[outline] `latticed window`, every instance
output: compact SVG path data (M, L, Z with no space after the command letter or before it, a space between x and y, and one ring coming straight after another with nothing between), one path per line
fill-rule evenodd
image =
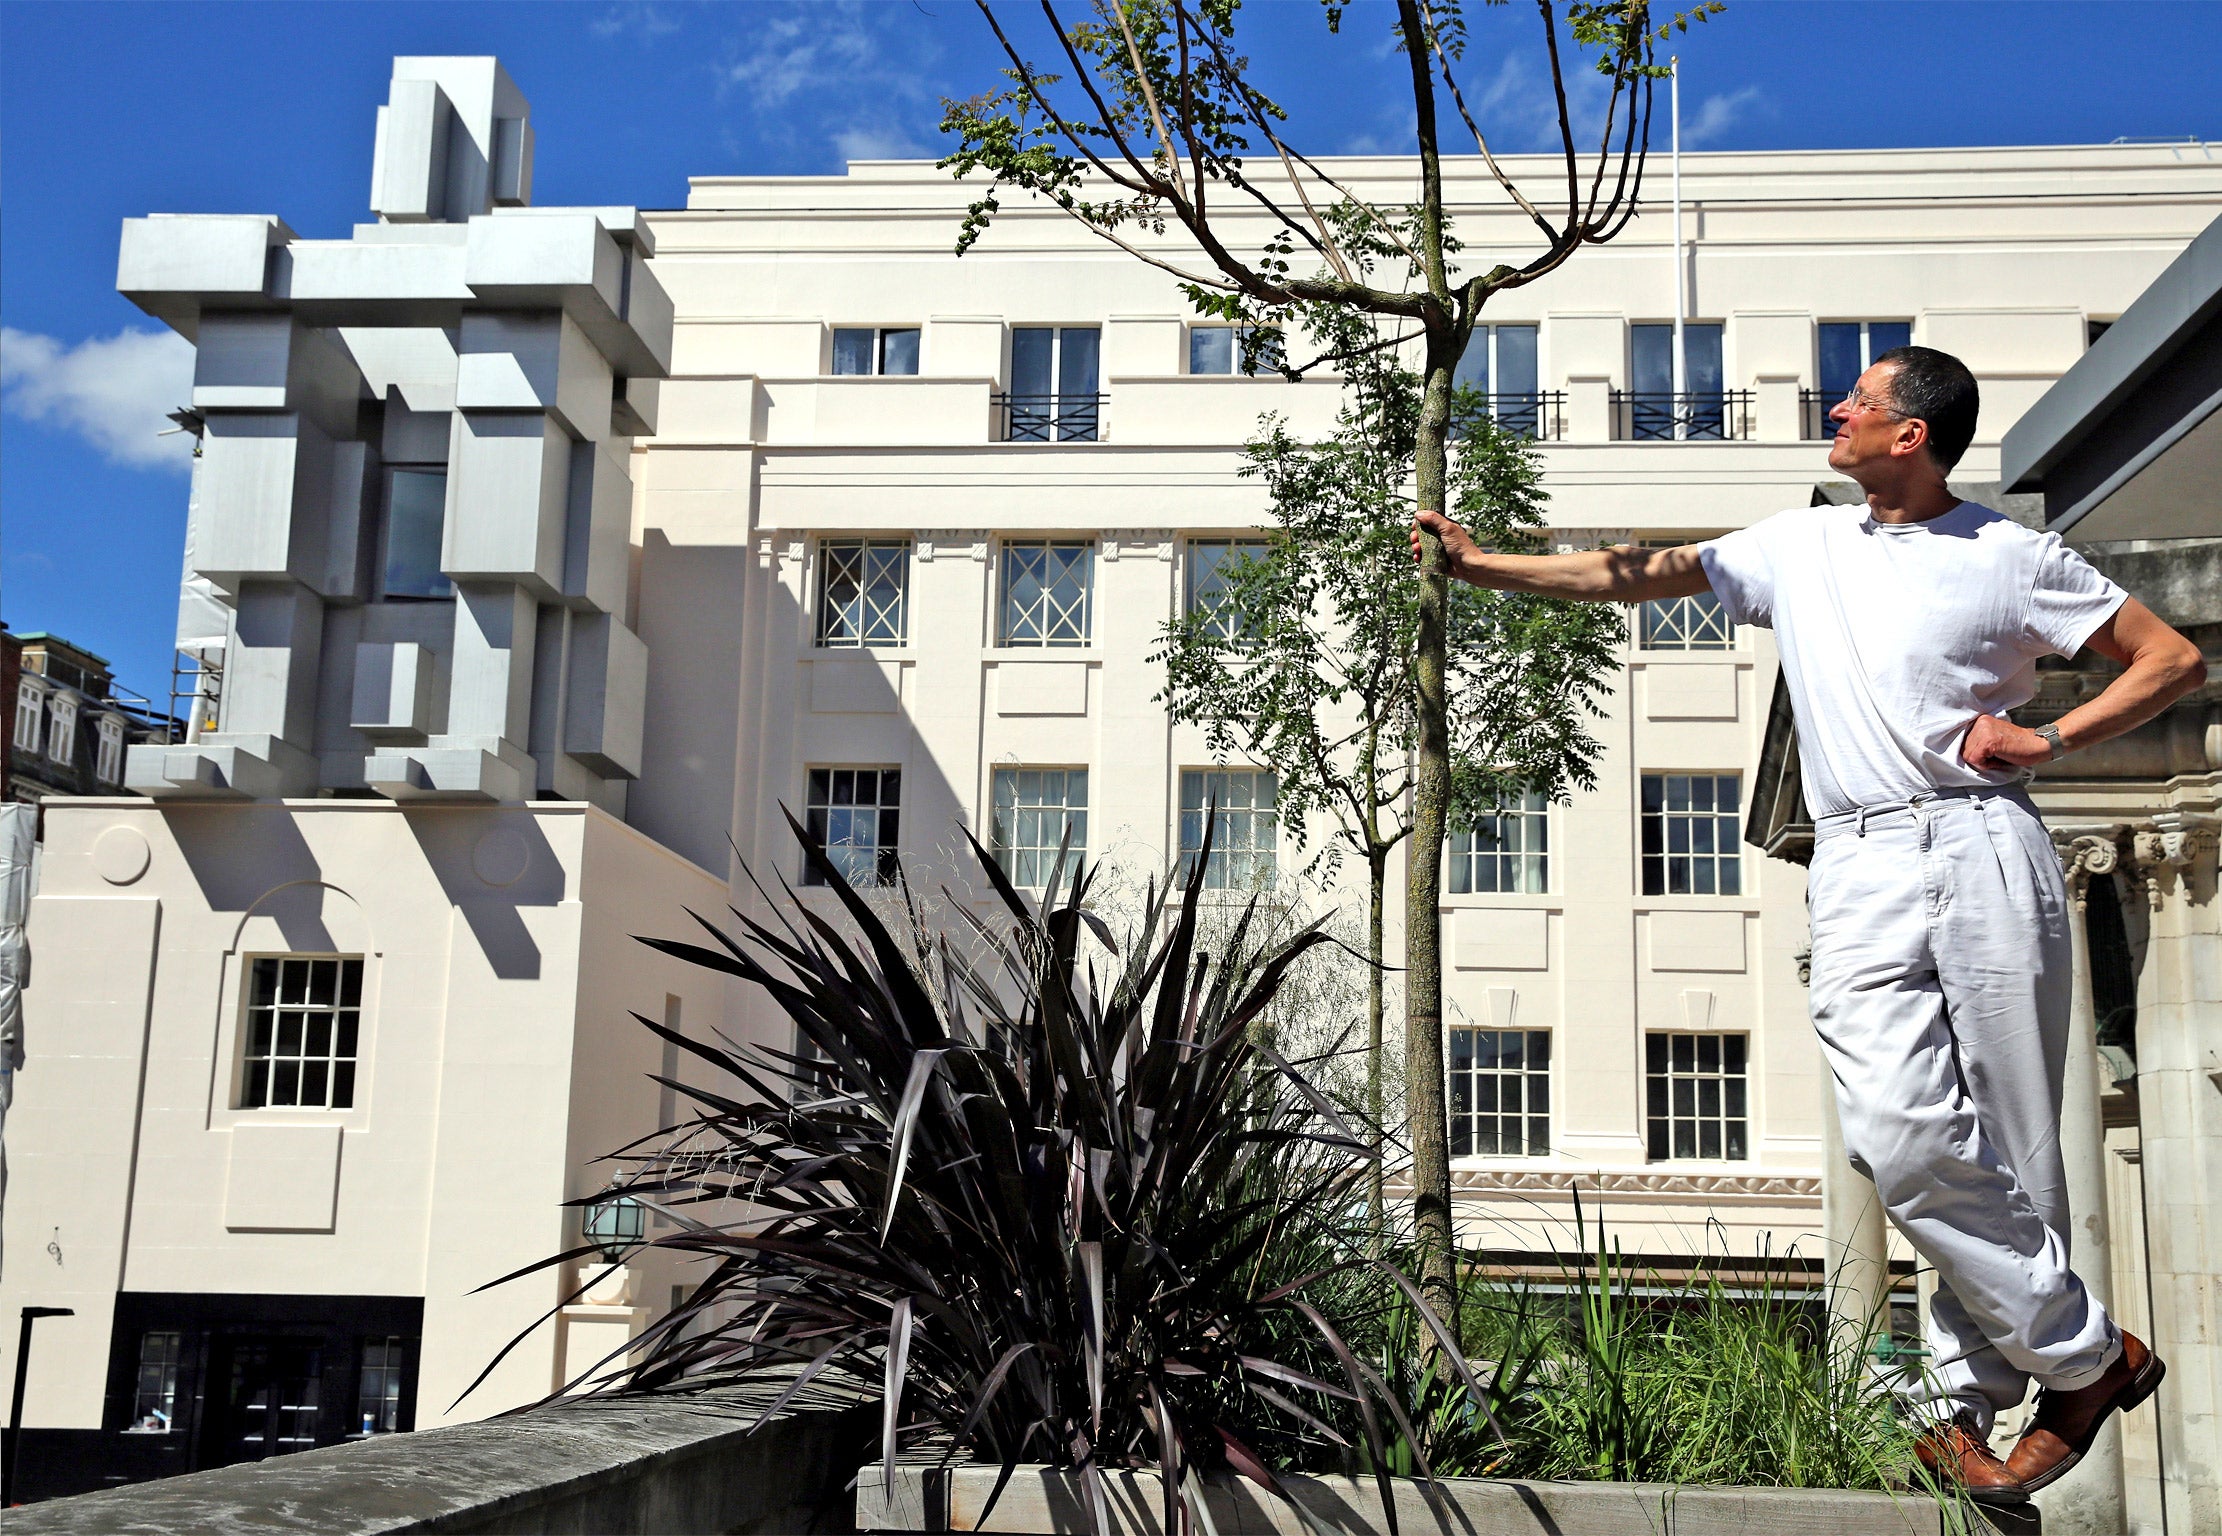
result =
M251 966L242 1108L351 1108L356 1078L363 965L361 958L277 956L256 958Z
M805 824L811 837L824 847L829 861L853 886L874 886L893 882L897 871L901 770L893 768L825 768L809 770ZM803 876L804 884L824 884L822 879L806 862Z
M183 1333L173 1330L153 1330L141 1335L131 1421L126 1432L145 1433L168 1433L175 1427L174 1417L183 1349Z
M907 637L907 593L911 546L906 540L822 540L820 548L817 642L821 647L859 647L903 644Z
M1262 559L1271 548L1262 540L1196 539L1188 543L1185 594L1186 610L1191 617L1201 615L1212 633L1223 639L1235 638L1242 627L1239 616L1229 609L1229 572L1243 559Z
M1639 623L1639 648L1647 650L1723 650L1735 648L1734 628L1717 596L1709 591L1672 598L1648 600L1642 604Z
M1211 825L1211 847L1205 867L1205 888L1252 890L1272 886L1276 872L1277 826L1277 776L1270 772L1247 770L1184 770L1181 775L1179 838L1183 879L1187 876L1203 846L1207 820Z
M1088 769L1047 768L998 768L993 773L991 841L997 860L1012 884L1025 890L1045 887L1057 865L1059 848L1070 832L1070 844L1064 876L1069 881L1086 847L1088 815Z
M1497 892L1539 894L1547 890L1547 802L1541 792L1531 791L1503 803L1495 812L1476 818L1468 827L1451 835L1449 861L1449 888L1452 894Z
M1637 628L1639 649L1677 651L1734 649L1734 628L1716 595L1709 591L1676 598L1648 600L1640 605ZM1680 547L1696 540L1694 535L1640 539L1637 547L1648 550Z
M1450 1145L1452 1155L1546 1155L1549 1150L1549 1092L1550 1038L1546 1031L1455 1028L1450 1031Z
M1014 647L1078 646L1087 644L1092 632L1092 585L1094 545L1086 542L1006 542L1002 548L1002 588L999 645Z
M405 1357L408 1340L397 1336L370 1337L364 1340L358 1395L359 1433L366 1435L397 1432L401 1427L401 1411Z
M1740 895L1740 785L1737 775L1681 774L1644 774L1641 779L1642 893L1648 895Z
M1748 1158L1746 1036L1739 1034L1654 1033L1646 1036L1647 1147L1653 1161L1691 1158L1741 1160Z

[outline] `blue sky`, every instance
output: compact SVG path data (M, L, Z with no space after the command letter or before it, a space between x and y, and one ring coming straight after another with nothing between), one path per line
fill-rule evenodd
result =
M689 174L839 172L844 158L934 153L940 100L998 85L986 27L965 0L808 0L804 3L413 3L51 4L14 0L0 6L0 142L7 143L7 205L0 241L0 610L13 629L58 631L113 659L124 684L152 694L166 689L186 490L183 439L152 436L180 388L183 348L112 291L119 220L146 212L271 212L306 236L337 236L366 215L371 123L394 53L498 53L534 106L536 202L680 206ZM2222 3L1806 3L1802 0L1735 0L1684 45L1685 147L1723 149L2103 142L2121 136L2222 138L2213 60L2222 56ZM1332 39L1310 0L1253 0L1244 15L1257 76L1293 113L1295 143L1328 153L1405 149L1410 137L1385 3L1360 0ZM1543 124L1531 9L1478 9L1467 91L1504 147L1532 149Z

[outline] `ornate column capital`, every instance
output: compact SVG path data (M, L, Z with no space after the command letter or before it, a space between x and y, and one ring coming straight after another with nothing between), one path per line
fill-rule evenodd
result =
M2122 862L2121 840L2125 829L2117 825L2095 828L2066 827L2053 829L2051 834L2061 863L2072 908L2079 912L2086 908L2089 880L2094 876L2114 873Z
M2218 828L2218 818L2203 812L2163 812L2134 828L2131 855L2153 911L2159 911L2165 898L2165 884L2171 877L2179 882L2189 877L2194 867L2222 841L2222 828Z

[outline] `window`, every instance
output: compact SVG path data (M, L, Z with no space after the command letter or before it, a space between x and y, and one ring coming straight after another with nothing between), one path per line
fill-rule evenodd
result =
M391 598L452 598L453 585L442 573L442 546L447 478L446 470L398 469L389 472L385 529L384 596Z
M1506 429L1534 437L1541 436L1538 354L1538 328L1532 324L1476 327L1454 375L1454 388L1472 388L1487 399L1489 413Z
M1747 1158L1746 1037L1739 1034L1654 1033L1646 1036L1647 1147L1651 1161L1691 1158L1742 1160Z
M1181 773L1179 839L1184 880L1203 846L1207 815L1213 819L1210 855L1205 867L1204 886L1208 889L1256 890L1272 886L1276 872L1277 822L1277 775L1261 770L1185 770Z
M1449 889L1454 895L1488 892L1539 894L1547 889L1547 803L1541 791L1528 791L1451 835Z
M1451 1156L1485 1155L1542 1156L1549 1153L1549 1034L1544 1031L1512 1031L1454 1028L1450 1032L1450 1086L1449 1129Z
M131 1419L125 1433L169 1433L175 1428L174 1417L183 1349L183 1333L173 1330L161 1330L142 1333Z
M1058 851L1069 830L1071 844L1062 878L1069 882L1087 845L1088 770L1084 769L997 768L992 775L991 841L997 860L1012 884L1023 889L1043 889L1057 865Z
M1277 328L1250 326L1198 326L1189 328L1189 373L1193 375L1268 375L1277 371L1284 359L1282 338Z
M1715 594L1709 591L1678 598L1649 600L1641 604L1638 627L1638 646L1645 650L1723 650L1735 648L1734 628ZM1648 549L1677 547L1695 540L1687 536L1640 540L1640 548Z
M1226 610L1229 568L1242 559L1263 559L1272 547L1262 540L1200 539L1188 541L1184 606L1189 616L1205 615L1208 628L1221 639L1234 639L1240 626L1238 616Z
M1632 387L1626 436L1635 439L1718 439L1727 435L1726 403L1723 390L1722 327L1718 322L1684 324L1684 382L1680 400L1675 395L1672 324L1636 324L1631 326Z
M1087 645L1092 633L1092 577L1094 546L1087 542L1007 541L1002 545L1000 621L997 644L1008 647L1061 647Z
M824 540L820 545L817 645L829 648L901 645L907 638L907 587L911 548L907 540Z
M49 725L49 739L46 754L54 763L65 766L74 766L76 754L76 725L77 707L74 699L57 691L48 701Z
M823 846L830 862L852 886L867 887L893 883L897 869L901 770L894 768L822 768L809 771L806 801L806 827L810 836ZM803 880L807 886L825 883L806 863Z
M1644 774L1641 781L1642 893L1647 895L1740 894L1740 783L1736 775Z
M1900 321L1825 322L1819 326L1819 384L1825 401L1830 407L1847 396L1865 369L1885 352L1910 344L1910 322Z
M125 743L124 728L120 718L113 715L102 715L97 722L98 749L96 767L96 779L101 783L116 784L122 782Z
M2106 319L2089 319L2086 323L2086 342L2087 348L2094 346L2113 325L2115 321Z
M356 1073L363 963L360 958L272 956L252 960L247 1017L248 1034L242 1108L352 1108Z
M1017 327L1012 332L1012 380L1005 437L1013 441L1095 441L1098 436L1099 419L1098 366L1101 334L1092 327Z
M1675 598L1649 600L1640 605L1639 648L1647 650L1725 650L1735 648L1734 628L1716 594L1709 591Z
M838 328L833 331L832 371L835 376L916 376L919 371L920 329L911 328Z
M20 751L38 753L43 739L43 706L44 692L39 685L26 680L19 683L13 734L13 746Z
M408 1340L398 1336L368 1337L363 1342L362 1361L357 1400L357 1413L360 1435L368 1435L397 1432L401 1426L402 1379Z

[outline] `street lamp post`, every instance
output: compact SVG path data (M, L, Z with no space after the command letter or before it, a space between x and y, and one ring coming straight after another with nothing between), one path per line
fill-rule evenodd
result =
M4 1466L0 1468L0 1508L13 1507L17 1490L21 1445L21 1420L27 1384L27 1366L34 1322L43 1317L74 1316L74 1309L62 1307L23 1306L20 1315L20 1328L8 1429L8 1452Z

